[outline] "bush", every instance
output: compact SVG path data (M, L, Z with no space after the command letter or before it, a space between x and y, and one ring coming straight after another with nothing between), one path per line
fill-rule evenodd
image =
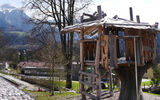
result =
M153 78L151 80L151 84L153 84L156 88L160 83L160 64L157 64L159 65L152 70L154 70L153 74Z
M10 64L10 67L14 69L17 69L17 63L14 62Z

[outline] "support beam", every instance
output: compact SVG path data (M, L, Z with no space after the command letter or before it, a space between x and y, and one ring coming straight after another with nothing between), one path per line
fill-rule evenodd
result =
M85 70L84 65L84 43L82 42L80 42L80 59L81 67L81 71L84 71ZM82 28L80 36L82 41L83 39L84 41L84 33ZM80 84L80 91L85 91L84 84ZM80 80L78 81L84 81L84 75L82 74L80 74ZM83 93L82 96L82 100L86 100L86 97Z
M133 21L133 12L132 7L129 8L130 14L130 20Z
M99 6L97 6L98 15L98 19L99 21L102 17L102 12L100 4Z
M136 17L137 23L140 23L140 18L138 14Z
M99 99L95 96L89 93L84 91L80 91L83 95L87 95L88 96L93 100L97 100ZM82 98L82 100L83 100L83 99Z
M110 67L109 72L109 78L110 86L109 84L110 88L109 87L110 91L110 95L113 96L113 92L114 94L113 89L113 82L112 73L112 69Z
M136 46L137 48L136 43L136 38L134 36L134 48L135 60L135 74L136 86L136 94L137 98L136 96L137 100L139 100L138 90L138 86L137 75L137 53Z
M97 96L98 100L102 99L101 98L101 81L99 69L100 63L100 49L101 39L102 27L99 27L98 30L98 38L96 48L96 56L95 63L96 67L95 65L96 69L96 74L100 76L96 77L96 83L98 86L97 92Z

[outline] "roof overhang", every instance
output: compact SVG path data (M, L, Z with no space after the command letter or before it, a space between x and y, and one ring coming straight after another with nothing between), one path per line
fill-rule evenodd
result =
M75 32L79 32L83 29L95 28L99 26L108 27L115 27L120 28L129 29L133 28L131 29L147 30L154 30L156 32L160 32L160 30L159 30L153 26L148 23L139 23L132 21L120 18L115 19L106 17L100 20L91 21L89 22L79 23L69 26L68 26L61 30L62 35L64 33Z

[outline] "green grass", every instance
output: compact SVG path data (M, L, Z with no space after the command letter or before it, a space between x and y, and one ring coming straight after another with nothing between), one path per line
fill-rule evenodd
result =
M142 86L146 85L144 86L150 86L151 85L151 81L145 81L147 82L142 82L141 85Z
M77 92L80 91L76 89L79 88L77 89L81 88L79 86L79 82L77 81L72 81L72 89Z
M38 100L55 100L62 99L63 100L65 98L71 97L79 95L79 94L71 92L65 92L59 93L55 92L53 97L52 95L51 97L51 93L49 92L37 92L33 91L23 90L24 91L31 94L33 96Z
M9 75L9 74L3 71L0 71L0 73L7 75Z
M25 77L27 78L22 78L22 80L29 82L29 83L38 85L43 87L50 88L51 88L51 81L48 79L43 79L33 78ZM61 91L66 91L65 86L66 88L66 81L64 80L60 80L60 81L57 79L54 80L54 85L55 89L57 89ZM79 82L77 81L72 81L72 89L75 91L80 91L78 90L79 88Z
M25 32L15 31L10 31L12 32L8 32L12 34L17 34L19 36L25 36L27 34Z

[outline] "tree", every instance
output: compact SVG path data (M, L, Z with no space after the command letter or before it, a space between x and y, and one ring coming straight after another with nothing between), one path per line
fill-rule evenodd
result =
M54 43L50 41L50 42L47 43L47 44L42 47L43 50L41 52L41 56L44 62L45 61L50 67L50 73L51 87L51 92L53 96L54 94L54 83L55 71L55 67L58 65L62 64L62 62L65 62L63 58L63 55L60 54L62 54L59 49L61 48L59 48L54 46L53 44Z
M28 9L28 8L33 10L34 15L30 21L33 22L36 26L36 28L32 30L35 34L35 29L39 29L43 27L44 23L45 24L51 25L49 26L55 25L58 30L58 33L60 33L60 30L66 26L70 25L74 25L73 24L75 20L75 17L76 13L84 8L86 8L91 2L91 0L27 0L26 2L25 0L25 5L24 7ZM66 86L67 88L71 88L72 87L71 80L71 67L72 63L73 47L73 39L74 33L71 33L67 35L65 34L59 34L61 40L62 50L63 54L68 61L68 63L66 66L67 75L66 82L67 82Z
M31 60L37 60L41 61L46 62L48 67L50 67L50 74L51 88L51 92L53 96L54 94L54 82L55 72L55 68L60 65L61 67L61 65L65 65L66 61L60 49L61 49L60 45L56 42L55 41L55 37L54 33L55 31L54 27L50 27L50 25L44 25L46 26L40 29L39 31L38 29L36 30L40 32L39 33L38 35L33 36L27 39L31 42L31 43L35 45L39 45L39 48L36 49L34 54L32 55L36 56Z
M137 100L136 95L136 88L135 81L136 83L135 76L135 72L132 71L136 69L133 69L136 67L132 66L129 66L131 67L118 67L120 68L116 69L116 73L117 73L121 81L121 87L119 100ZM138 84L138 92L140 99L141 100L143 100L143 97L141 89L141 84L142 78L144 74L147 70L149 68L153 65L149 63L147 64L143 67L137 67L137 73L138 77L137 75L138 80L137 78Z
M7 40L2 33L1 31L0 34L0 48L1 46L0 51L0 61L4 62L7 61L13 61L14 63L18 63L18 57L17 50L14 48L9 47L8 45L8 41Z

